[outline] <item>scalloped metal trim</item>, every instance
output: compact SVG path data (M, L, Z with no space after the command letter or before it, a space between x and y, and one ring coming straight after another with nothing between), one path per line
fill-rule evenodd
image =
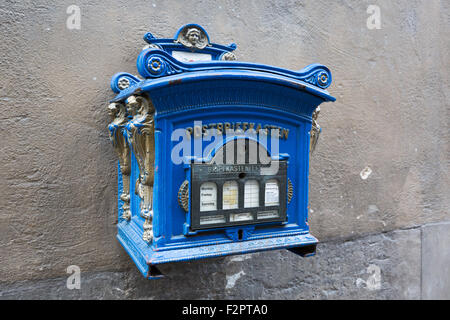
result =
M181 185L179 189L177 199L178 197L178 203L182 209L186 212L188 212L189 208L189 183L186 179Z
M293 195L293 185L290 179L288 177L288 203L290 203L292 199Z

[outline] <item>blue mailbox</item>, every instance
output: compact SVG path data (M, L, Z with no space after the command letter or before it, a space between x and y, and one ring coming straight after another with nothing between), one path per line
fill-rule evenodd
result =
M308 184L309 156L316 143L320 129L317 123L318 106L323 102L336 100L325 90L331 83L331 74L328 68L319 64L312 64L299 71L292 71L271 66L237 61L233 52L236 48L236 44L222 45L211 43L207 32L198 24L189 24L180 28L172 39L159 39L148 33L143 37L147 44L137 58L137 68L141 78L128 73L118 73L111 79L111 88L117 95L108 106L112 121L109 127L111 141L119 157L118 196L119 221L117 238L146 278L157 278L162 276L156 265L166 263L276 249L287 249L302 256L314 255L318 240L308 232Z

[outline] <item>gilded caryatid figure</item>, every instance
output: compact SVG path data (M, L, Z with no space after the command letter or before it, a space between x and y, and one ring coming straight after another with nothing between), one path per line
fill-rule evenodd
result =
M321 130L321 128L319 124L318 123L318 118L320 111L320 107L317 107L313 113L312 116L312 126L310 135L311 139L310 144L310 150L311 154L313 153L317 145Z
M117 154L118 155L123 184L123 190L120 198L123 202L123 207L122 205L123 213L122 218L129 221L131 217L130 204L130 174L131 170L130 151L124 131L128 119L125 105L121 103L111 103L108 107L109 115L111 116L112 120L108 127L110 134L110 139Z
M130 109L133 116L132 120L128 123L126 127L128 131L131 143L139 168L139 178L136 183L136 192L141 199L140 204L140 215L145 218L143 240L151 243L153 236L152 228L153 210L153 192L155 148L153 115L155 110L151 102L147 97L141 96L130 96L127 100L127 105Z

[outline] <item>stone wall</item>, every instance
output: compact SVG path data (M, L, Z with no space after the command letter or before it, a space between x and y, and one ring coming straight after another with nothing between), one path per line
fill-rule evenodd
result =
M0 181L0 298L418 298L450 298L450 245L449 143L450 2L442 0L358 1L232 1L106 1L94 4L90 1L7 1L0 2L0 104L2 108L1 124ZM323 104L319 121L323 129L318 147L311 161L310 180L310 223L312 233L322 241L315 258L301 259L285 250L163 266L170 279L147 281L141 277L115 238L117 218L116 157L108 139L106 105L113 94L109 88L109 81L114 72L125 71L136 74L135 60L144 44L142 37L148 30L159 37L171 37L180 26L191 21L205 27L214 43L238 43L238 60L270 64L297 70L317 61L331 68L334 82L328 91L338 99L334 104ZM82 273L82 290L68 290L66 268L70 265L80 266ZM81 30L68 30L66 8L74 3L81 8ZM370 3L381 8L381 29L369 30L366 24ZM371 174L364 180L359 173L370 167Z
M400 230L361 237L355 240L326 242L320 245L316 256L303 259L286 250L258 253L167 265L159 267L168 277L160 280L146 281L131 263L125 270L101 272L81 272L80 290L67 288L67 276L54 279L16 282L2 285L0 299L201 299L413 299L450 299L450 254L448 248L450 241L450 223L428 225L421 228Z

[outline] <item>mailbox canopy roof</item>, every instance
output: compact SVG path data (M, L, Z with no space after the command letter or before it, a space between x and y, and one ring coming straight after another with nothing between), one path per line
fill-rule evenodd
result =
M250 91L258 88L275 92L304 100L310 97L310 107L314 108L322 102L336 100L326 90L332 82L331 72L326 66L318 64L312 64L299 71L295 71L262 64L235 61L235 57L232 51L236 49L236 44L226 46L210 43L209 36L201 26L194 24L188 24L180 28L172 39L158 39L149 33L143 37L148 44L137 57L137 68L143 79L128 73L117 73L111 80L111 89L118 94L111 102L125 101L130 95L146 93L154 100L161 96L161 93L171 92L172 96L184 88L198 88L207 89L215 88L218 96L228 87L232 90L241 89ZM174 112L175 104L154 103L157 113ZM295 108L291 107L290 112L298 113Z

